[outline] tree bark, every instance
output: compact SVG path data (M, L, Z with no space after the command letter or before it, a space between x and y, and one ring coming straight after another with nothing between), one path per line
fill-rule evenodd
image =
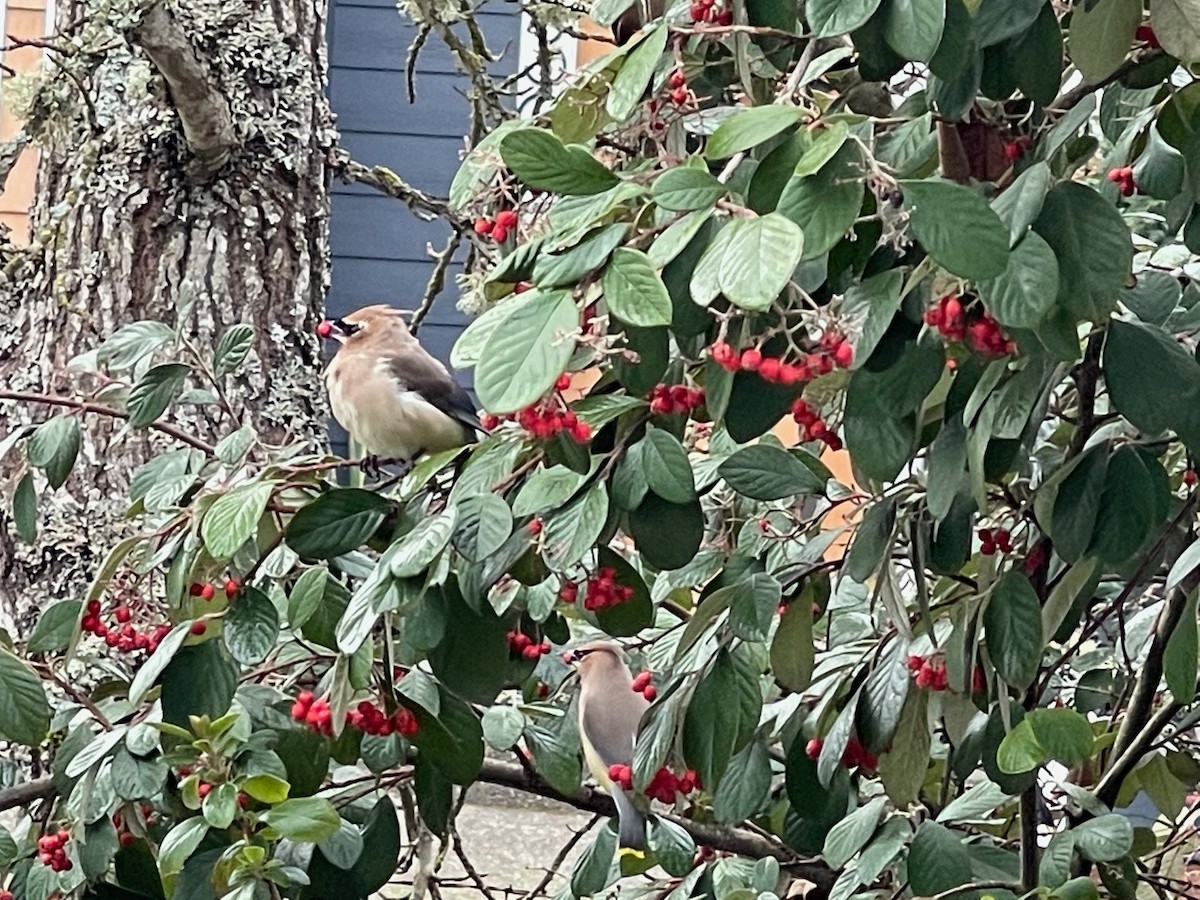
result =
M225 328L242 321L255 327L255 347L242 371L224 381L230 410L213 405L179 405L167 414L174 423L210 443L247 423L272 445L321 439L327 410L318 379L319 347L313 335L328 279L328 166L336 138L326 97L326 0L179 0L118 21L111 3L108 22L88 19L81 1L59 10L75 42L63 40L29 106L27 127L42 153L30 248L0 247L5 268L0 290L0 384L5 390L94 398L104 379L70 368L68 362L132 321L153 318L178 327L186 340L208 355ZM68 411L83 416L84 441L74 475L53 494L38 475L40 535L33 547L17 538L7 500L26 467L20 444L0 462L0 619L15 619L21 632L47 600L81 596L103 555L127 531L123 494L132 472L158 450L179 445L159 431L125 431L121 420ZM0 437L63 412L45 405L0 401ZM123 398L99 392L99 404L119 407Z

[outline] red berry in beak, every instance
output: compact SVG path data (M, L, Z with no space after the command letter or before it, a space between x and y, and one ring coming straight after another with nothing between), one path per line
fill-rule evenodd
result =
M573 654L569 651L568 651L561 654L561 658L565 664L570 665L573 663Z
M316 330L317 336L323 339L327 339L331 336L333 329L332 323L327 320L323 320L317 325Z

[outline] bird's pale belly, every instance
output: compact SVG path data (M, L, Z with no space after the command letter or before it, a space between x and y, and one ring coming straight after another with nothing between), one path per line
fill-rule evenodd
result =
M384 402L379 403L367 413L348 401L337 380L331 379L329 394L334 417L368 453L386 457L410 460L420 451L437 452L464 444L464 431L461 425L413 392L394 393Z

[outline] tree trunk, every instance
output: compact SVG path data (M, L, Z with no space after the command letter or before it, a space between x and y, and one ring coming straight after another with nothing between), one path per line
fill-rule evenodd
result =
M146 10L141 21L86 21L83 2L60 9L60 20L85 50L56 56L26 111L29 131L43 148L31 247L25 252L8 247L0 310L9 327L0 333L0 390L77 397L96 394L104 379L67 366L72 358L93 348L122 326L143 318L167 322L208 359L218 337L230 324L247 323L255 328L254 349L242 371L224 380L230 406L175 404L167 419L210 444L246 423L272 444L320 440L327 410L319 382L319 346L312 335L327 284L328 162L335 137L326 96L326 0L182 0ZM127 530L123 492L133 471L151 455L176 443L156 431L128 431L117 418L83 414L84 440L75 472L63 488L51 493L38 475L40 534L34 547L17 538L8 501L26 466L20 444L0 462L5 508L0 514L0 624L9 615L26 631L30 612L51 599L80 597L103 555ZM0 437L64 411L22 401L0 401ZM100 393L97 403L120 408L123 398Z

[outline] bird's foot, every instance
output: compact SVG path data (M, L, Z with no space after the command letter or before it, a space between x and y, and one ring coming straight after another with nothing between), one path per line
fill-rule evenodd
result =
M365 477L373 481L378 479L382 471L378 455L372 454L363 457L360 463L360 468Z

